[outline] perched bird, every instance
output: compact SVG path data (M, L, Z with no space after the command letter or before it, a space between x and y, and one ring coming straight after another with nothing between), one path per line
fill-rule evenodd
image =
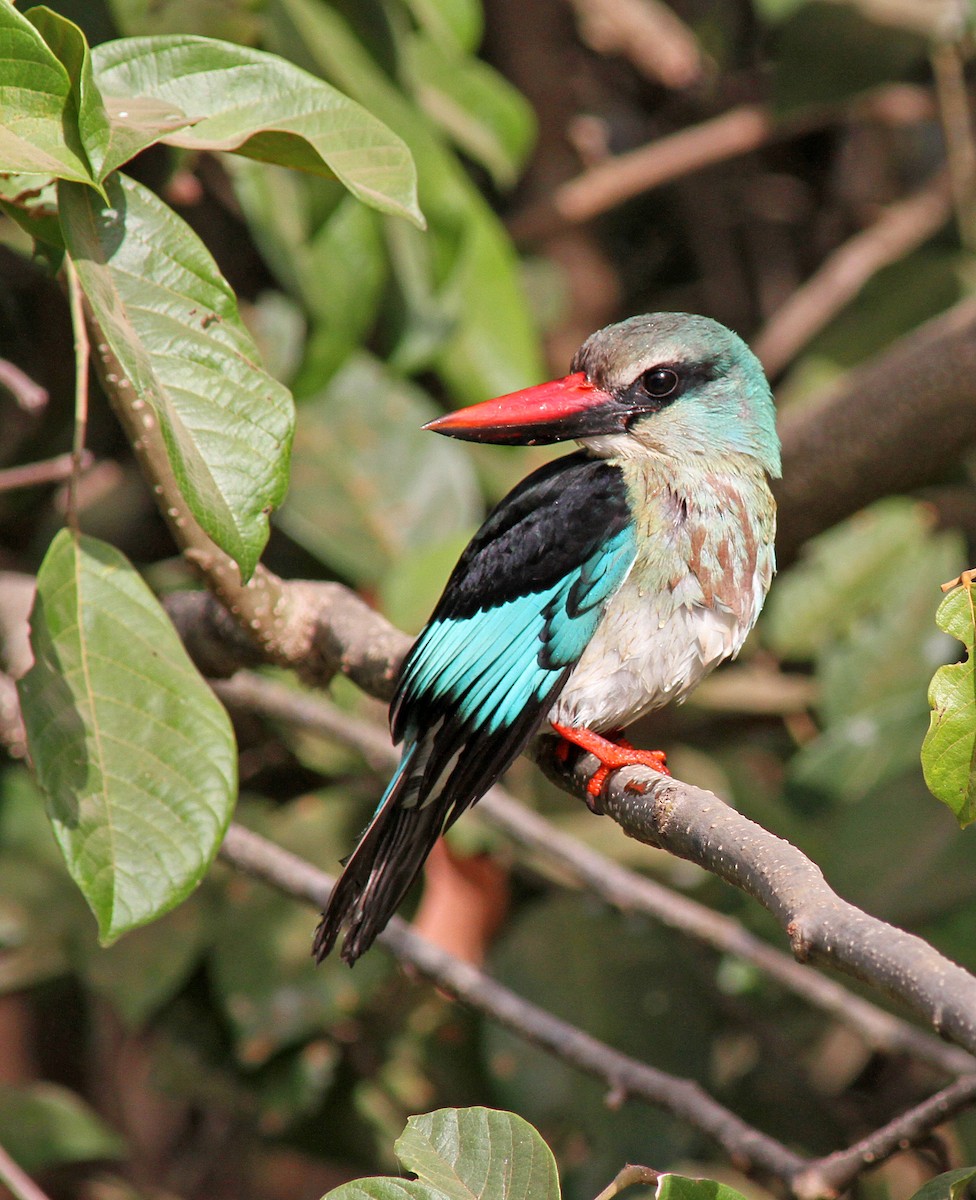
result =
M482 796L537 732L552 732L596 755L602 764L589 789L596 795L608 771L633 762L664 768L664 755L599 736L620 731L644 713L685 697L716 664L736 654L757 618L774 572L775 505L766 481L781 471L771 392L758 360L739 337L713 320L696 315L661 313L634 317L592 334L576 354L568 376L432 420L427 429L473 441L529 445L575 439L582 448L533 472L495 508L461 556L429 621L402 664L391 709L392 736L403 743L402 760L329 899L312 950L319 961L330 952L343 925L348 927L341 954L350 965L369 947L401 902L440 834Z

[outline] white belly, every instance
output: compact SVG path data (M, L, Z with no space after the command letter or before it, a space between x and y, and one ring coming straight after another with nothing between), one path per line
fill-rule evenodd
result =
M745 623L723 606L706 607L700 603L677 604L673 595L641 595L632 573L612 601L595 634L549 713L549 721L601 731L624 728L644 713L685 697L716 665L738 652L759 610Z

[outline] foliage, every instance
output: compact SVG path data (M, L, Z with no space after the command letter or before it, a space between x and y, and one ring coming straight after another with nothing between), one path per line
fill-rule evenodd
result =
M63 1L53 9L0 8L0 158L5 274L2 351L51 387L49 408L29 419L2 395L0 465L32 461L70 446L74 419L65 306L30 251L85 304L105 339L95 362L132 382L131 407L162 442L180 502L247 578L263 559L284 575L348 582L404 626L417 628L486 504L542 459L538 450L470 452L418 430L439 408L511 390L542 372L535 317L575 330L612 278L621 309L701 308L754 333L785 279L799 283L905 181L915 187L941 152L932 115L904 127L856 116L867 88L926 81L931 29L880 22L868 5L755 0L748 29L739 4L716 4L694 26L716 74L680 100L579 44L586 70L562 69L562 87L584 86L616 152L731 102L747 84L800 132L689 185L643 196L597 224L520 260L497 213L524 167L536 126L529 103L477 52L485 30L478 0L228 0L225 4ZM3 560L37 576L32 669L20 684L35 776L13 754L0 763L0 987L27 1002L44 1043L43 1070L69 1087L36 1084L0 1095L0 1139L30 1170L128 1155L135 1177L188 1196L213 1194L210 1166L237 1196L277 1194L266 1184L300 1158L304 1195L322 1158L338 1177L393 1168L389 1149L407 1114L452 1105L410 1122L396 1153L417 1180L365 1180L335 1189L373 1195L558 1194L554 1150L569 1197L592 1196L628 1158L715 1175L714 1152L695 1131L631 1104L609 1108L599 1086L397 974L378 950L349 971L309 961L310 914L211 863L235 801L245 823L318 863L335 863L370 813L381 781L340 743L234 713L234 729L185 654L155 596L190 582L96 388L87 437L101 467L78 490L80 534L64 531L58 491L0 494ZM935 522L932 501L899 495L816 538L780 576L745 664L762 682L731 714L706 687L663 729L676 774L719 791L812 854L841 893L976 968L974 843L927 794L918 761L932 671L933 725L922 756L928 784L971 819L972 612L965 587L948 596L932 625L938 585L966 562L962 533ZM636 916L622 918L523 859L514 871L510 914L490 948L490 969L514 989L621 1048L700 1083L755 1124L814 1153L843 1144L932 1084L923 1070L868 1053L756 971ZM833 379L970 292L972 260L949 228L883 270L793 361L779 390L799 410ZM663 861L557 795L523 762L511 781L556 823L776 939L763 913L682 864ZM734 1200L728 1185L663 1173L658 1198ZM762 706L782 680L809 685L813 701ZM455 831L459 848L498 844L473 816ZM166 1120L131 1097L140 1077L165 1096ZM963 1172L929 1182L918 1200L955 1194ZM804 124L825 101L847 115L830 128ZM375 710L340 681L336 701L359 715ZM970 483L972 463L956 462L935 485ZM541 156L566 153L543 119ZM953 1134L972 1161L976 1135L964 1121ZM892 1172L889 1194L904 1198L916 1185ZM502 5L489 44L502 56ZM120 1112L118 1135L92 1110ZM524 1169L504 1177L496 1153ZM521 1117L465 1104L515 1106Z
M967 572L942 603L935 618L939 627L960 640L966 648L967 661L941 667L934 675L929 692L929 702L932 709L929 729L922 747L922 762L927 784L934 794L948 805L963 827L976 819L976 769L973 764L976 751L976 732L973 648L976 636L971 573Z

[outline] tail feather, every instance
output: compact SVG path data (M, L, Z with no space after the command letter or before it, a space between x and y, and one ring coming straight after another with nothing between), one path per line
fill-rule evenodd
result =
M371 945L401 903L440 834L444 821L443 806L429 800L420 808L417 803L422 771L411 770L417 746L407 750L371 821L331 893L314 938L312 955L321 962L332 949L343 926L348 926L341 953L343 960L352 965Z

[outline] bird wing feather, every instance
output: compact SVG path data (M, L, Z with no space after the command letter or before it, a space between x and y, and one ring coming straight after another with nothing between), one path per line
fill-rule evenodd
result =
M394 740L404 740L403 758L331 897L316 937L315 952L320 958L329 951L342 924L350 925L342 956L351 963L367 948L403 898L440 833L484 793L529 742L593 635L606 603L626 577L635 559L636 547L625 484L619 467L576 453L543 467L525 480L493 511L460 559L431 618L402 665L390 714Z

